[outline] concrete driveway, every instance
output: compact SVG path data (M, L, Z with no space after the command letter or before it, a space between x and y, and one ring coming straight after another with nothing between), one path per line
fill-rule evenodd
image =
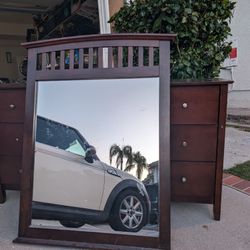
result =
M246 132L235 128L229 127L227 127L226 130L225 146L224 165L224 169L227 169L234 166L235 164L242 163L246 161L250 160L250 132Z
M212 206L204 204L176 203L172 204L171 214L172 224L172 250L250 250L250 196L225 186L224 185L222 199L222 214L221 221L215 221L212 217ZM72 249L74 248L52 247L25 245L13 244L11 241L17 237L18 221L19 193L14 191L9 191L7 194L8 201L4 204L0 204L0 250L8 250L12 249L23 250L40 249L38 250L49 249L59 250L66 249ZM234 164L249 160L250 154L250 133L237 130L233 128L227 128L226 132L225 163L225 169L234 165Z

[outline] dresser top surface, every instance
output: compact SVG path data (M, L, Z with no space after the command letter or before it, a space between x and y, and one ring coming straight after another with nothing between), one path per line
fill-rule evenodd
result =
M0 90L13 89L22 89L26 88L26 84L20 84L12 83L8 83L6 84L0 84Z
M218 78L214 78L216 79L189 79L181 80L183 79L177 80L171 80L171 85L173 86L177 85L178 86L194 86L198 85L202 86L207 85L205 86L214 85L224 85L231 84L235 81L229 80Z

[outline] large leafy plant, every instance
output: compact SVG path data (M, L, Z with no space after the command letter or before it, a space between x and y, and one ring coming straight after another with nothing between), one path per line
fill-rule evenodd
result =
M177 33L176 41L171 44L171 70L172 78L179 79L188 79L211 78L218 77L221 64L229 54L231 49L231 45L227 40L230 35L230 28L229 23L232 18L235 2L231 0L198 0L134 0L126 4L116 14L112 16L110 20L116 32L135 32L146 33L150 32L157 33Z

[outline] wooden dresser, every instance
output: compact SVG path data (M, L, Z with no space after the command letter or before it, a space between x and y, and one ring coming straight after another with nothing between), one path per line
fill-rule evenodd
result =
M24 115L25 105L25 85L17 84L0 84L0 201L4 202L5 198L5 189L20 190L20 172L22 161L22 154L23 132Z
M171 192L173 201L192 202L214 204L214 219L220 220L221 197L223 162L225 131L227 96L228 85L231 81L214 80L214 81L193 82L183 81L173 81L171 87ZM25 95L25 86L21 85L0 85L0 183L4 189L19 189L20 178L19 177L19 170L21 166L21 162Z
M171 88L171 189L172 201L192 202L213 204L214 218L220 220L222 179L224 147L228 84L233 81L212 80L214 81L197 81L193 82L183 81L173 81Z

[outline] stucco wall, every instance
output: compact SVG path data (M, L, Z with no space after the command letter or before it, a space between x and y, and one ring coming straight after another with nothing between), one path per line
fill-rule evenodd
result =
M233 68L232 69L232 77L235 82L232 87L230 87L228 103L229 107L237 107L250 108L250 15L249 17L250 9L250 0L237 0L236 7L232 21L231 26L233 38L236 38L238 41L238 66ZM228 74L229 79L231 74Z
M124 2L124 0L109 0L109 5L110 17L115 13L123 6Z

